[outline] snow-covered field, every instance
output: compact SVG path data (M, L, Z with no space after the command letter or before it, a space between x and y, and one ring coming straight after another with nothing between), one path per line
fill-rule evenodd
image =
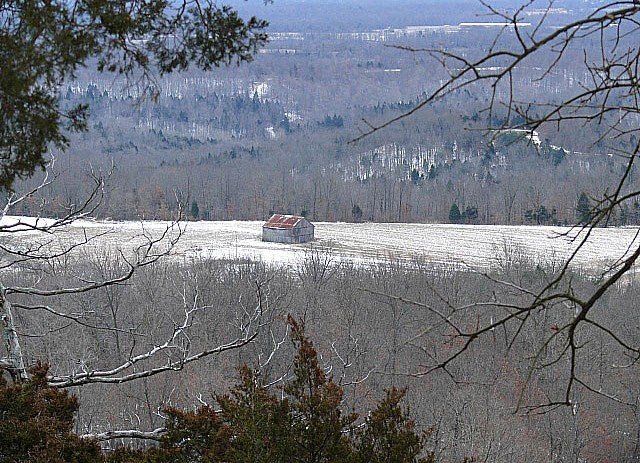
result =
M331 253L332 259L363 264L393 260L418 261L440 265L454 265L478 268L521 262L525 260L547 264L560 264L571 254L579 240L571 240L566 234L575 237L579 230L557 227L527 226L480 226L476 225L369 223L357 224L317 222L316 227L316 241L298 246L261 242L261 222L230 222L186 222L181 224L183 235L172 251L172 259L187 260L201 257L222 258L252 258L275 264L290 265L301 261L308 253L318 251ZM0 235L0 240L8 245L32 246L36 243L45 243L49 246L67 245L93 237L79 252L89 252L96 249L121 249L126 255L142 241L142 233L157 237L170 225L165 222L106 222L82 220L65 227L52 235L30 231ZM593 230L590 238L574 259L574 267L596 271L619 259L640 243L637 228L608 228ZM5 217L1 223L6 224L19 218Z

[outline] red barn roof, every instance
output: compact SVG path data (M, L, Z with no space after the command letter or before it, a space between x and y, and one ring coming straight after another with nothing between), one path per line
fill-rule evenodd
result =
M288 215L275 214L262 226L266 228L283 229L291 229L295 227L301 220L304 220L304 218L300 216Z

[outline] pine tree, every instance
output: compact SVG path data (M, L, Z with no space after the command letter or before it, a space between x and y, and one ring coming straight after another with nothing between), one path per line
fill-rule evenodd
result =
M457 204L453 203L450 209L449 214L449 222L452 223L460 223L462 219L462 216L459 208Z
M591 201L584 191L579 196L577 203L576 210L576 217L579 223L584 224L588 223L591 217L592 211L592 206Z
M46 375L48 369L46 365L39 364L31 370L31 378L23 383L8 385L0 374L0 462L41 463L100 463L103 459L100 448L94 441L82 439L72 432L74 416L78 409L78 400L65 391L47 387Z
M279 400L266 388L258 374L245 365L240 368L240 383L232 389L230 394L216 397L221 409L221 414L225 423L234 435L227 461L231 463L251 462L256 463L266 463L286 461L293 443L291 434L292 420L290 404L288 400Z
M431 431L420 434L416 431L415 423L409 419L407 411L400 406L407 390L393 388L386 391L386 396L371 413L367 419L360 436L358 444L357 461L363 463L435 463L434 453L428 453L425 457L420 457L426 440Z
M357 222L361 221L363 214L363 212L359 205L355 204L354 204L352 208L352 216L355 222Z
M309 463L334 462L347 462L351 453L351 447L348 437L344 432L352 427L356 418L354 414L343 415L340 408L343 391L332 379L328 378L319 365L317 353L311 341L305 336L304 324L289 316L287 321L291 327L292 340L297 351L294 361L294 380L283 388L289 396L293 418L291 433L295 442L291 450L298 461Z
M477 207L473 206L466 206L464 214L461 216L466 219L468 223L474 222L478 217L478 212Z
M194 201L191 203L191 207L190 212L192 217L197 220L199 218L200 212L199 207L196 201Z
M411 180L414 185L418 185L418 182L419 184L423 177L423 176L417 169L413 169L410 174L410 176Z

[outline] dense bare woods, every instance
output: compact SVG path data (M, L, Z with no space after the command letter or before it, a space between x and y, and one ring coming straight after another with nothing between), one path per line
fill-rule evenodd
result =
M574 407L538 414L535 407L562 393L567 371L563 361L530 370L532 357L538 353L539 341L566 322L560 315L541 310L534 315L527 329L512 343L515 330L507 326L495 330L445 369L423 376L424 371L454 352L463 342L441 316L472 329L502 315L505 309L493 301L526 304L526 297L490 280L504 280L533 289L541 285L550 269L533 266L505 255L505 270L487 276L458 269L435 269L424 265L378 264L357 267L335 263L330 255L314 254L301 261L294 271L246 261L195 261L178 266L159 264L139 270L126 285L58 298L54 304L79 318L75 321L34 310L19 310L17 317L28 364L38 359L50 362L52 376L114 367L159 343L181 322L185 308L197 299L198 311L189 323L188 342L194 352L227 339L237 328L241 315L257 304L256 281L260 284L263 301L262 329L252 344L227 355L215 356L166 374L119 385L93 384L75 389L81 404L75 431L85 435L125 429L153 430L164 425L162 407L169 405L188 409L208 402L235 382L237 364L245 362L259 370L264 381L276 385L291 375L290 363L293 353L285 320L287 313L306 321L307 332L315 341L322 369L344 389L344 408L364 412L380 399L383 388L409 386L407 399L418 425L436 429L431 445L443 462L469 457L494 461L533 461L580 457L595 461L633 461L638 427L634 404L637 367L597 329L584 334L579 367L580 377L613 395L611 400L584 391L576 395ZM633 343L635 328L628 315L633 312L638 284L630 280L612 290L599 304L605 309L607 326ZM87 262L57 268L55 272L33 268L42 288L68 285L80 274L89 279L101 278L114 264L110 255L87 255ZM591 275L576 273L571 278L576 292L592 289ZM35 296L18 296L15 307L37 305ZM546 345L544 359L553 359L561 345ZM7 280L8 286L27 277L21 270ZM467 306L467 313L452 309ZM165 361L180 355L170 352ZM472 310L482 300L481 310Z

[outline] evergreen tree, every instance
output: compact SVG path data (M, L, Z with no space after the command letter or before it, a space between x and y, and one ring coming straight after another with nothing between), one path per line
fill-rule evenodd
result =
M452 223L460 223L462 219L462 216L459 208L457 204L453 203L450 209L449 214L449 222Z
M233 438L227 462L232 463L241 463L245 462L264 463L287 461L293 444L291 432L292 422L290 403L286 400L279 400L265 387L258 374L244 365L240 370L240 383L227 395L217 397L224 421L231 431Z
M291 433L293 444L290 449L296 461L308 463L339 462L348 462L351 454L351 446L346 431L350 430L356 419L355 415L343 415L340 408L343 392L337 384L328 378L319 364L317 353L311 341L305 336L303 324L298 322L290 315L287 320L291 327L291 336L297 351L293 367L294 379L283 388L291 403L292 420Z
M200 212L199 207L196 201L194 201L191 203L191 207L190 212L192 217L197 220L199 218Z
M478 217L478 212L477 207L473 206L467 206L463 215L463 218L466 218L467 222L470 223L475 221Z
M428 432L421 434L416 432L415 423L409 419L407 411L402 409L401 402L407 391L393 388L386 391L386 396L371 413L362 429L358 444L357 462L365 463L435 463L434 453L429 453L424 457L420 458Z
M0 374L0 462L41 463L100 463L103 459L99 446L93 441L81 439L72 432L74 416L78 409L78 400L65 391L51 388L47 386L46 376L48 368L40 364L31 370L31 377L27 382L8 385Z
M123 448L104 456L96 442L82 438L72 433L74 415L78 408L78 400L66 392L46 386L47 367L39 366L32 371L32 379L9 387L0 375L0 462L32 463L226 463L435 463L433 454L423 452L428 433L420 433L401 404L406 391L396 389L386 390L386 396L361 424L357 424L358 416L354 413L344 413L342 409L343 389L328 376L319 363L317 351L305 333L303 324L288 316L292 340L296 353L292 366L293 378L279 390L274 391L266 386L258 373L245 366L240 369L240 381L228 394L215 396L218 410L206 405L190 412L172 408L164 409L167 418L159 446L141 450Z
M352 216L354 220L354 221L358 222L362 219L363 213L363 212L359 205L355 204L354 204L352 208Z
M423 177L417 169L413 169L410 174L410 176L411 180L414 185L417 185Z
M582 192L579 197L577 202L576 211L576 217L579 223L584 224L588 223L591 217L592 211L592 206L591 201L585 192Z

